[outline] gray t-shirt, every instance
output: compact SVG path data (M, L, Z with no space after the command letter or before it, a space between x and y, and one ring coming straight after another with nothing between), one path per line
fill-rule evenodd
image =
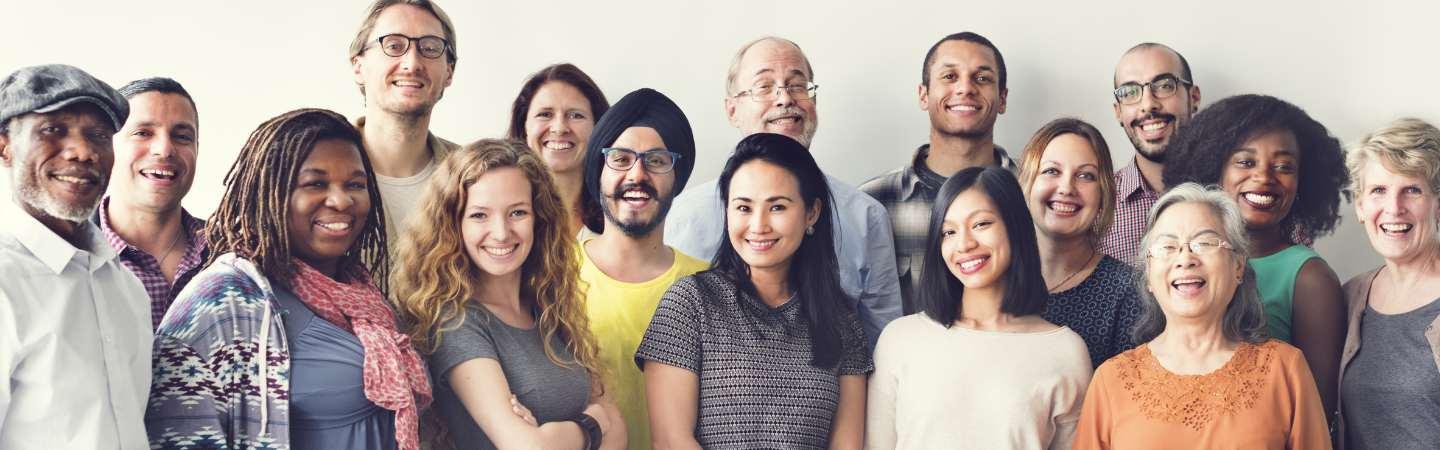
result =
M1433 358L1434 353L1423 334L1440 313L1440 298L1407 313L1391 315L1382 314L1367 306L1360 319L1361 346L1346 370L1341 387L1342 403L1346 420L1346 435L1349 449L1433 449L1440 444L1440 371Z
M437 410L448 426L453 441L459 449L496 449L494 445L469 414L448 382L448 370L471 359L485 358L498 360L511 391L541 424L572 419L581 413L589 401L590 377L584 368L572 362L573 356L558 339L552 340L551 347L562 361L571 362L565 366L557 365L546 356L539 327L524 329L512 327L490 314L483 306L472 303L466 309L462 324L452 329L453 324L443 327L440 343L435 352L429 356L428 363L434 383Z

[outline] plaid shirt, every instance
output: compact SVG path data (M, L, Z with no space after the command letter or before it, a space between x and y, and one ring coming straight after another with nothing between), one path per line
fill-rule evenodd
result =
M905 315L916 311L914 293L918 287L930 222L932 205L945 178L927 168L924 163L929 151L929 144L924 144L917 149L910 165L873 178L860 186L860 190L874 198L884 206L891 220L894 236L897 270L900 282ZM1003 148L997 145L995 149L995 158L1000 166L1012 172L1017 172L1016 163Z
M187 250L181 257L173 283L167 281L157 259L140 249L129 244L111 228L108 217L109 196L103 200L94 220L100 227L107 242L118 255L121 264L137 277L142 283L151 301L150 315L153 329L158 327L167 310L178 294L197 272L208 254L203 235L204 221L192 216L182 208L181 215L181 225L188 240Z
M1113 224L1101 243L1101 252L1132 265L1136 264L1141 239L1148 228L1147 215L1160 196L1160 192L1154 191L1144 179L1133 159L1132 163L1115 173L1116 199L1115 215Z

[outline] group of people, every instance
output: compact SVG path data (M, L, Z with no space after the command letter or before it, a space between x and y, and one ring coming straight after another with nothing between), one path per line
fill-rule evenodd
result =
M379 0L372 4L348 51L366 112L355 120L321 109L290 110L251 132L225 179L220 206L203 221L180 206L194 179L200 141L198 104L176 80L149 77L116 88L64 64L21 68L0 81L0 156L23 214L6 220L0 235L0 433L0 448L306 449L531 448L583 449L806 448L858 449L1005 448L1435 448L1440 437L1440 129L1419 119L1401 119L1345 149L1322 125L1291 103L1263 95L1232 96L1202 107L1200 89L1185 58L1167 46L1147 42L1124 51L1113 75L1114 116L1135 148L1134 160L1117 171L1099 129L1081 120L1061 117L1042 126L1014 158L994 141L993 126L1006 108L1006 66L997 45L973 32L944 36L926 52L916 95L932 126L908 165L855 186L825 174L811 152L818 121L813 66L795 42L767 36L741 46L729 67L723 100L728 121L743 133L716 180L690 185L698 150L683 108L655 89L638 89L611 105L595 81L570 63L545 67L526 80L515 98L507 137L458 145L428 132L431 112L455 74L455 30L444 10L429 0ZM1346 194L1383 265L1344 283L1309 245L1336 229Z

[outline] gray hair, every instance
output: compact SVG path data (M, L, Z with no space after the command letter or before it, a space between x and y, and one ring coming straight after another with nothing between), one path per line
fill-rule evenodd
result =
M1224 229L1222 238L1232 247L1235 257L1242 261L1248 260L1253 250L1238 206L1218 185L1205 187L1193 182L1187 182L1173 188L1160 197L1149 213L1148 222L1151 226L1141 240L1140 253L1136 259L1140 265L1136 281L1141 313L1131 331L1136 343L1150 342L1166 328L1166 319L1156 299L1147 287L1148 273L1152 267L1148 251L1155 237L1153 225L1162 214L1172 206L1188 203L1197 203L1207 206L1221 220ZM1266 328L1266 318L1257 289L1255 272L1246 264L1243 276L1222 317L1221 330L1226 339L1238 342L1261 343L1268 339Z
M1440 194L1440 129L1430 123L1414 118L1403 118L1365 136L1355 148L1348 152L1346 163L1351 183L1349 190L1352 201L1363 193L1364 185L1364 172L1368 163L1372 161L1380 163L1386 170L1396 174L1419 179L1426 183L1432 194Z
M763 42L775 42L787 44L793 47L800 55L805 67L806 76L810 81L814 82L814 74L813 69L808 58L797 44L789 39L773 36L765 36L745 43L735 54L729 67L726 79L725 91L727 97L734 95L734 84L739 75L740 66L743 59L747 52L754 46Z

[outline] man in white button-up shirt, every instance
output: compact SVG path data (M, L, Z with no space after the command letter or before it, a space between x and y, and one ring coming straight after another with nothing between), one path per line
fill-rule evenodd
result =
M124 122L128 112L126 100L112 88L79 69L61 64L22 68L0 81L0 163L8 171L14 201L26 213L5 218L0 229L0 449L143 449L147 447L143 418L150 381L151 343L148 297L139 281L121 265L97 228L88 221L105 190L113 161L112 137Z

